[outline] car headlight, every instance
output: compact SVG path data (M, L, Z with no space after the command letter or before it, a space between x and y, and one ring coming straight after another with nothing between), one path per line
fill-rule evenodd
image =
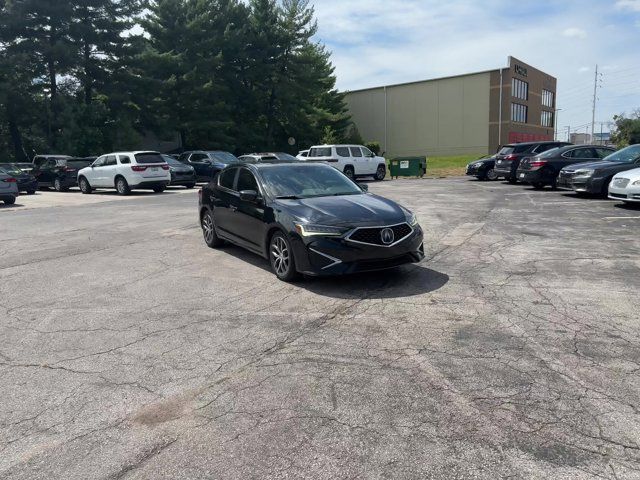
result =
M418 223L418 221L416 215L412 212L408 210L405 210L405 215L406 221L411 227L415 227Z
M594 174L594 170L592 169L583 169L579 170L576 170L574 173L574 177L590 177Z
M340 236L345 233L348 229L346 228L329 226L310 224L295 224L296 231L303 237L318 236Z
M640 186L640 180L637 180L633 182L632 185L635 186Z

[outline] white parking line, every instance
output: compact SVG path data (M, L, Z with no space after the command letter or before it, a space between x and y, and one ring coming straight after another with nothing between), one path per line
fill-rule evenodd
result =
M604 220L625 220L640 219L640 216L634 217L624 216L620 216L622 217L603 217Z

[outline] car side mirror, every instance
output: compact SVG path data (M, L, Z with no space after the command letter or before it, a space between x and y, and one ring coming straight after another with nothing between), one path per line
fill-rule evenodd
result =
M369 191L369 188L367 184L364 184L358 183L358 185L364 193Z
M258 199L258 193L254 190L244 190L239 192L240 200L253 203L256 203Z

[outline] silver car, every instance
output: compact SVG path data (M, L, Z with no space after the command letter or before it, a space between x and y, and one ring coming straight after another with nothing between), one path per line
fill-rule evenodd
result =
M15 178L8 174L0 167L0 200L9 205L14 204L19 194L18 191L17 181Z

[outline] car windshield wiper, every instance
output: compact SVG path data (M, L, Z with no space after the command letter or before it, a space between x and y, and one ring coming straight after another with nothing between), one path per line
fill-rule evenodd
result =
M278 199L287 200L289 199L294 200L304 198L296 195L284 195L282 196L277 196L274 198Z

